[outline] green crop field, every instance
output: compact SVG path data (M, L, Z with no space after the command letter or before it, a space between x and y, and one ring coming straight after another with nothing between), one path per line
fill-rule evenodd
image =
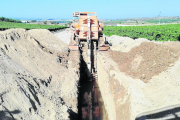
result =
M51 31L57 30L60 29L64 28L67 26L52 25L47 25L33 24L18 23L8 22L1 22L0 20L0 29L1 31L12 28L22 28L27 30L34 29L47 29Z
M167 25L163 25L147 26L105 26L104 29L103 33L108 36L115 35L121 36L125 36L130 37L134 39L139 38L145 38L150 40L163 41L180 41L180 24L171 24Z

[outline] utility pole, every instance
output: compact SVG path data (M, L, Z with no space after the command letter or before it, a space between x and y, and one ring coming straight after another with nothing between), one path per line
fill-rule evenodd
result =
M159 26L160 24L160 17L161 11L158 16L159 18Z

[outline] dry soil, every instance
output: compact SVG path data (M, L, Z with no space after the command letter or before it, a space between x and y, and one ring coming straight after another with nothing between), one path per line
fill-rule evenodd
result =
M35 120L45 120L76 119L78 112L78 98L79 66L79 53L77 52L68 50L68 43L70 42L71 30L69 29L57 32L53 34L47 30L38 29L38 30L10 29L2 32L0 32L0 119ZM161 42L149 41L143 38L134 40L127 37L112 36L106 38L111 45L109 51L99 51L97 59L98 71L98 84L107 114L106 115L109 120L126 120L167 119L180 119L180 105L180 93L179 95L180 87L180 42Z

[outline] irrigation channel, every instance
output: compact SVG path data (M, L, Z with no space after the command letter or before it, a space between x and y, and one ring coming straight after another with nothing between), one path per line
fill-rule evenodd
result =
M96 77L91 74L91 77L89 77L90 71L88 71L87 66L86 58L85 55L86 47L85 45L83 49L79 48L80 56L80 73L79 88L78 105L78 119L81 120L103 120L105 115L104 116L105 111L103 101L101 97L101 96L97 82L97 77ZM94 48L92 51L91 49L91 58L92 66L96 65L97 64L92 62L96 62L95 57L94 58L96 50L95 52Z

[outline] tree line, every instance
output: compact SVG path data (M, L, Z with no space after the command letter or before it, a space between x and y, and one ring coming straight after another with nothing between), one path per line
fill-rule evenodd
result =
M0 21L10 22L21 23L22 23L20 20L12 19L4 17L0 17Z

